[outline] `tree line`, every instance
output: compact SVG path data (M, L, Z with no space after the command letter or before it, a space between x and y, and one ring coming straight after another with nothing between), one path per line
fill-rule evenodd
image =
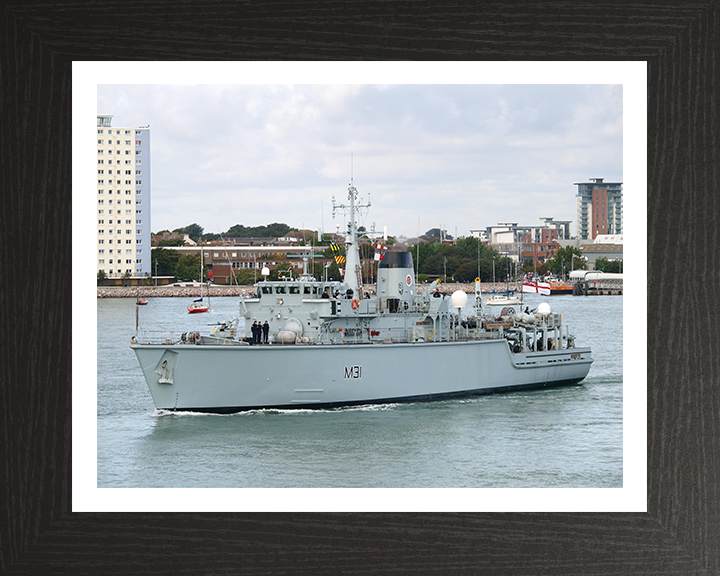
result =
M538 275L567 275L571 269L587 269L587 261L578 248L568 246L560 249L553 257L538 265L528 258L518 266L513 259L482 243L478 238L470 237L457 239L452 244L440 241L453 239L444 231L434 227L420 237L420 241L408 247L413 256L419 281L437 278L458 282L472 282L476 277L485 282L495 281L504 282L531 272ZM152 250L152 269L154 273L157 261L157 275L174 276L180 280L198 278L200 265L199 255L182 255L170 249L171 243L162 244ZM248 227L240 224L234 225L222 234L205 234L202 227L194 223L174 231L188 236L195 241L207 241L239 237L280 237L297 230L283 223L274 223L263 226ZM325 236L318 246L326 246L322 253L323 261L312 259L309 266L311 274L318 278L341 279L340 270L329 247L331 237ZM363 277L375 278L374 241L367 238L365 229L361 227L359 231L360 241L359 247L363 268ZM236 270L236 279L240 284L252 283L258 278L254 270ZM622 262L613 262L600 258L596 264L596 270L615 271L622 268ZM271 274L271 278L277 278L277 273L291 269L290 263L281 263ZM384 244L391 246L396 242L390 237ZM311 235L310 242L315 243L315 236ZM346 254L342 245L340 254Z

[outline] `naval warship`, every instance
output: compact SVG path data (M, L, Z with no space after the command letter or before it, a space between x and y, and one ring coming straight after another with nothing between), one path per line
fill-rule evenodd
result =
M358 213L371 205L358 200L358 192L351 181L348 190L348 203L337 204L333 196L333 218L339 210L348 214L345 270L341 281L321 281L307 273L307 258L301 275L257 282L255 296L239 298L238 315L221 322L208 333L193 331L158 335L137 328L130 340L157 410L229 413L256 409L321 409L364 404L426 401L573 384L584 380L593 362L590 347L577 347L573 336L563 327L562 318L542 302L532 314L505 308L498 314L484 311L478 278L475 283L475 297L471 315L462 319L461 314L469 298L463 290L444 296L432 285L418 295L411 252L387 251L378 264L375 294L365 293L358 246ZM266 325L267 342L255 335L252 325Z

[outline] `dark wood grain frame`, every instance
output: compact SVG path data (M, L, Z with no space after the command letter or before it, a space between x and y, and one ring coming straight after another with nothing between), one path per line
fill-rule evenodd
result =
M2 349L0 363L0 421L2 460L0 500L0 572L4 574L447 574L627 574L708 575L720 573L720 356L713 304L718 285L718 195L720 159L720 19L717 2L535 2L350 2L305 3L208 0L204 3L152 0L141 2L32 3L8 0L0 4L0 186L5 200L1 215ZM108 514L71 512L71 383L73 351L71 344L72 282L71 116L71 65L74 60L643 60L648 62L648 513L396 513Z

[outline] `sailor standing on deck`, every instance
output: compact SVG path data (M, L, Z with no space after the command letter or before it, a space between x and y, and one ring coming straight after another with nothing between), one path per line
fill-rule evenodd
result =
M251 328L252 336L252 343L254 344L259 343L258 325L256 321L254 321Z
M262 330L263 342L264 344L268 344L269 334L269 325L267 321L267 319L264 324L262 326Z

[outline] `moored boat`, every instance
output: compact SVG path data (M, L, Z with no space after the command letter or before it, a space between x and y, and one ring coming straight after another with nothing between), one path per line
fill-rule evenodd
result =
M573 284L561 281L549 281L550 289L550 295L573 295Z
M210 306L209 286L208 289L208 300L206 304L203 297L202 288L204 284L204 255L201 247L200 262L200 298L192 301L187 308L189 314L204 313L209 311Z
M418 295L411 252L387 252L377 266L377 293L368 297L363 290L357 235L357 214L370 206L357 203L357 191L351 182L348 192L349 205L333 205L333 217L338 209L348 213L349 229L346 238L346 266L342 281L318 281L305 271L297 278L258 281L254 298L240 298L238 315L244 317L244 331L237 316L222 322L206 335L196 331L157 335L137 329L131 343L157 409L224 413L263 408L324 408L360 404L432 400L532 388L541 388L581 382L586 376L593 361L589 347L576 347L574 338L563 325L561 316L542 303L533 315L503 309L499 315L486 313L478 279L475 284L475 299L469 317L461 317L469 296L460 290L448 297L429 289ZM267 342L258 337L257 325L266 326Z

